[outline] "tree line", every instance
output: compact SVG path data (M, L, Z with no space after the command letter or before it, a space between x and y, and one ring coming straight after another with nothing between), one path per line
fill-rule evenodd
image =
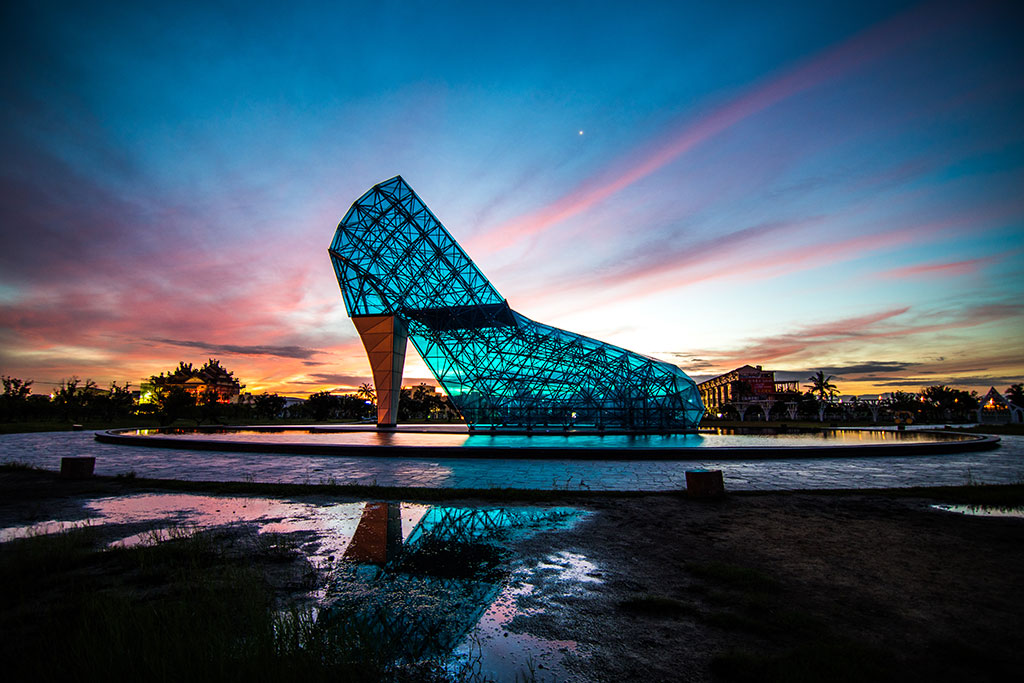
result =
M181 420L193 420L197 425L279 419L322 421L374 419L376 415L376 397L372 385L367 382L352 394L336 394L325 391L314 393L303 402L289 405L285 398L276 394L246 395L241 402L228 402L223 392L215 390L188 391L183 383L192 376L215 377L233 381L233 374L225 369L214 358L198 369L182 361L175 370L151 377L147 386L147 400L138 402L129 384L120 385L114 382L105 390L91 380L83 381L76 377L62 381L50 395L33 393L34 381L2 376L3 392L0 396L0 422L113 422L138 417L154 419L165 425ZM458 415L443 396L423 387L402 390L399 405L399 418L405 421L458 419Z
M107 389L101 389L95 382L74 377L62 381L50 395L32 393L34 381L2 376L3 393L0 397L0 422L60 421L67 422L111 422L136 417L148 417L168 425L180 419L193 420L198 424L283 419L316 421L373 419L376 414L376 397L372 385L365 383L353 394L339 394L323 391L311 394L305 402L288 405L286 399L276 394L248 395L243 402L227 402L219 391L190 392L178 381L191 376L213 376L233 380L233 374L225 369L214 358L198 369L184 362L168 374L161 373L150 378L152 401L138 404L128 382L123 385L112 382ZM934 385L916 393L896 391L881 405L887 419L904 415L917 422L974 421L982 398L977 393L943 385ZM831 377L819 371L807 379L806 392L793 391L775 394L771 418L790 419L793 406L800 417L859 420L879 417L878 406L857 400L840 404L834 402L840 391ZM402 390L399 403L399 419L403 421L446 421L459 419L459 415L443 395L423 385ZM1024 408L1024 384L1016 383L1007 388L1003 396L1013 403ZM738 400L752 397L753 389L738 381L736 388Z

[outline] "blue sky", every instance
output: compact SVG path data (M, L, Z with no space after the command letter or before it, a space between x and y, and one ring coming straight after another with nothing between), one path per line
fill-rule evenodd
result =
M170 3L160 6L42 2L2 8L4 105L0 113L0 371L36 381L38 391L68 376L133 382L184 360L218 357L252 389L297 394L350 387L369 379L369 370L344 307L325 252L336 225L353 200L375 183L401 173L517 310L528 316L678 363L697 379L749 362L801 377L822 368L837 376L843 393L865 393L945 383L980 390L1024 380L1022 273L1024 242L1024 53L1020 48L1021 13L1013 3L742 3L695 6L684 3L289 3ZM427 368L411 359L406 375L427 378Z

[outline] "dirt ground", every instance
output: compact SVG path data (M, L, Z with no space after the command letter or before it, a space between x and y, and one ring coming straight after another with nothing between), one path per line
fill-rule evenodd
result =
M571 532L559 534L557 542L582 554L600 567L605 580L561 610L550 610L531 627L547 637L574 637L591 656L579 658L574 667L586 680L901 680L1015 680L1024 661L1024 519L970 517L931 509L932 499L860 494L783 493L762 495L732 495L712 503L667 496L595 501L587 506L597 512ZM543 540L537 539L523 554L547 552Z
M580 554L596 567L582 589L559 595L553 582L546 594L542 576L534 593L545 596L545 610L517 617L511 628L547 639L577 641L577 653L568 655L566 669L581 681L886 680L976 681L1017 679L1024 660L1024 519L971 517L934 510L930 504L952 502L945 491L913 496L855 492L813 493L731 494L714 501L691 500L680 495L568 498L527 505L570 505L593 512L572 529L540 534L518 543L517 559L529 565L562 550ZM120 481L60 482L48 472L0 472L0 526L12 526L73 513L85 498L138 491ZM457 503L496 506L495 500L462 501Z

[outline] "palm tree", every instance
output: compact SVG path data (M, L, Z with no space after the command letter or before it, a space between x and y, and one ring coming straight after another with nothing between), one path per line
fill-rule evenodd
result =
M806 380L812 383L806 386L810 394L817 395L821 402L826 402L831 398L838 394L838 387L830 381L834 378L830 374L827 378L822 370L820 370Z
M369 383L362 383L356 393L357 396L362 397L366 399L371 401L375 401L375 391L373 385Z

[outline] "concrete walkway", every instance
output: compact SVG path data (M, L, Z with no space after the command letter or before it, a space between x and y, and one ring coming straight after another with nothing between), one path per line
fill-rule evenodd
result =
M17 461L52 470L59 470L61 456L85 455L96 456L96 473L104 476L135 472L138 477L204 481L245 481L275 483L330 483L410 487L665 491L685 489L685 470L701 467L723 470L728 490L779 490L836 488L872 488L1024 482L1024 436L1003 436L1001 445L992 451L947 455L919 455L895 457L740 460L715 460L707 448L698 459L678 461L493 460L418 457L392 458L208 452L109 445L94 441L94 432L55 432L0 435L0 462Z

